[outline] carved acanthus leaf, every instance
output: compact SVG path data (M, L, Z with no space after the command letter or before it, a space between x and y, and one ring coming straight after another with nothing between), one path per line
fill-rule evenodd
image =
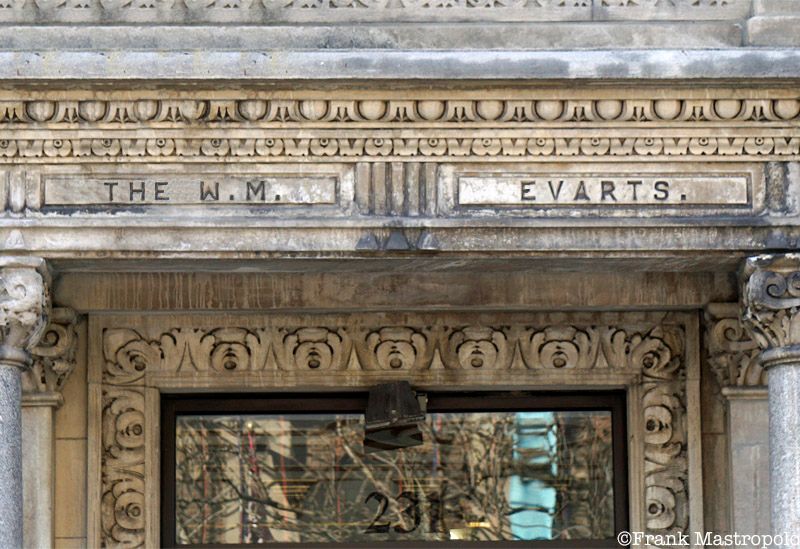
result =
M77 336L75 327L77 318L75 312L68 308L54 308L51 313L49 322L39 343L32 349L31 353L33 360L32 367L23 373L22 381L24 393L59 393L77 364L75 359Z
M706 328L706 361L722 387L731 386L753 386L766 385L766 375L759 361L760 347L742 323L739 308L734 304L713 304L705 312Z
M743 270L743 322L759 345L764 349L776 349L800 345L800 254L762 255L748 259Z
M44 332L47 321L49 302L49 277L43 260L32 258L24 258L2 257L0 261L0 343L6 358L25 366L29 359L28 353L39 341Z

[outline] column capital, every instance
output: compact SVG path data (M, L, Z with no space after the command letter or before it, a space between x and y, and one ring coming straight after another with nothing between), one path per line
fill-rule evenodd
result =
M27 368L30 363L30 351L39 341L44 332L48 317L50 276L45 261L41 258L22 256L0 256L0 362L17 365L21 368Z
M800 253L765 255L747 258L742 273L742 319L744 325L762 349L761 362L765 368L788 362L797 363L800 358Z
M76 355L77 335L76 331L77 315L72 309L64 307L54 307L50 312L48 323L38 344L31 350L32 367L22 373L23 406L59 406L63 402L61 394L64 385L76 366Z

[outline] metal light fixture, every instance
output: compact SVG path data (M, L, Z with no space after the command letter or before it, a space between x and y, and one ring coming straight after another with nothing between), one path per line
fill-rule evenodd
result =
M392 450L421 445L423 441L422 433L419 427L418 423L424 420L425 414L418 398L408 382L400 381L378 385L370 389L365 417L366 421L365 429L364 446L365 453L387 450Z

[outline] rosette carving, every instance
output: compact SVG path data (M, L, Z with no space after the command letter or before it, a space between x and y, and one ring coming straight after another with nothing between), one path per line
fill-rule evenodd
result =
M104 353L106 364L104 371L104 381L115 384L130 384L138 382L144 378L145 371L149 368L157 368L161 360L162 355L158 343L145 340L137 331L126 329L108 329L104 335Z
M663 333L659 330L654 330L647 334L632 333L625 330L612 328L605 331L602 342L606 358L609 364L630 370L639 371L650 377L661 379L668 379L672 377L681 364L680 356L682 349L679 338L669 332Z
M539 330L526 330L520 342L521 353L527 367L533 369L568 369L577 368L582 369L595 367L597 354L599 349L597 330L593 328L578 328L571 326L554 326Z
M201 347L209 349L208 363L212 371L223 373L229 372L259 370L263 369L266 361L266 351L269 346L269 342L264 340L258 333L242 328L221 328L212 331L200 340Z
M794 353L800 354L800 292L800 254L784 254L759 256L747 260L743 272L743 288L742 295L743 313L742 317L744 326L748 329L761 348L770 350L795 348Z
M419 370L427 368L430 364L434 348L428 336L414 328L401 326L381 328L368 333L357 348L362 367L368 370Z
M444 361L446 367L451 368L496 370L508 368L511 357L507 336L501 331L490 327L478 326L470 326L452 331L445 346Z
M300 371L307 370L341 370L346 368L348 359L350 355L351 343L344 330L332 330L322 327L309 327L290 331L280 331L284 334L281 340L281 359L278 366L283 369Z

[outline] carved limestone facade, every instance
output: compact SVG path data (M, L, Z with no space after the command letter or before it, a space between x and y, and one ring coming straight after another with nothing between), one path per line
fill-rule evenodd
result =
M627 388L630 445L631 524L652 533L672 533L700 527L702 519L688 495L703 492L697 476L699 441L690 417L697 412L698 371L693 340L697 328L687 316L643 314L633 323L618 315L589 314L557 315L393 314L366 314L346 317L332 315L229 317L224 325L198 315L145 324L133 317L108 317L92 325L95 370L90 373L94 445L89 453L93 464L90 481L96 499L89 504L102 512L90 529L98 546L157 546L158 483L152 472L158 470L158 400L160 391L188 390L220 390L242 387L265 392L310 385L327 387L366 387L378 380L405 379L422 388L477 388L499 383L516 387L623 386Z
M26 132L25 137L0 139L0 163L40 163L56 160L60 162L165 162L181 160L220 162L235 158L245 162L305 160L328 162L364 159L396 161L452 159L463 160L545 161L549 158L634 160L736 158L757 160L784 159L800 156L800 134L795 123L800 115L800 101L795 93L780 90L754 93L747 90L721 93L713 98L693 90L663 92L645 91L601 98L583 93L518 92L425 94L353 94L333 100L309 90L301 100L279 92L220 98L165 99L153 97L129 100L120 94L48 96L32 100L7 95L0 98L0 127ZM177 136L170 130L181 127L194 130L191 135ZM101 130L99 137L82 135L89 129ZM612 125L616 128L613 137L604 129ZM653 129L642 136L641 128Z

